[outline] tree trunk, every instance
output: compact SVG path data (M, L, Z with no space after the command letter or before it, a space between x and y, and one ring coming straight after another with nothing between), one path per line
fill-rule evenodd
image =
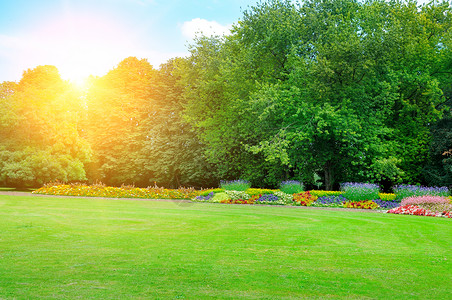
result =
M334 180L333 169L332 164L329 160L328 162L326 162L324 166L325 182L325 190L333 190Z

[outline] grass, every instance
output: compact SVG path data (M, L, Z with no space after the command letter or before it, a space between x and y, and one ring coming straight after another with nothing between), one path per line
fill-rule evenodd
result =
M15 189L16 188L6 187L0 187L0 191L14 191Z
M35 190L37 189L33 188L22 188L6 187L0 187L0 192L5 191L11 191L26 192L30 192L30 193Z
M451 220L439 218L285 207L261 207L257 206L186 203L176 201L162 202L157 201L62 198L23 196L0 196L0 299L92 298L137 299L298 299L302 298L399 299L442 299L450 293L452 249Z

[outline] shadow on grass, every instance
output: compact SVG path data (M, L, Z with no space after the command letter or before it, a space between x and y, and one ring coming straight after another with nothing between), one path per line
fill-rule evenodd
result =
M22 188L6 187L0 187L0 191L8 191L25 192L30 192L30 193L38 188Z

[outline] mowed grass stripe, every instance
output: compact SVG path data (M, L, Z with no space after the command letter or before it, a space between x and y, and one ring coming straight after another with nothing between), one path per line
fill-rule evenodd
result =
M203 299L207 298L238 299L358 298L441 299L450 294L451 270L451 219L343 211L314 210L282 207L265 207L236 205L192 204L173 202L38 197L0 196L0 298L120 298Z

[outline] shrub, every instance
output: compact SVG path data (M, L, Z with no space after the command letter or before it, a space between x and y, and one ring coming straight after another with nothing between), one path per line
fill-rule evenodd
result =
M304 190L304 186L302 182L297 181L293 180L289 180L291 181L283 181L280 186L280 190L285 193L288 194L293 194L302 192Z
M221 181L220 184L221 188L227 191L245 191L251 187L251 186L250 182L245 180L239 179L240 180L228 181Z
M391 201L396 199L396 195L392 193L379 193L379 198L382 200L387 201Z
M343 191L333 191L315 190L311 190L310 193L315 196L319 197L330 196L338 196L344 193Z
M214 189L208 189L200 191L199 194L201 196L206 196L213 192L214 194L217 193L224 192L224 189L218 188Z
M379 198L379 187L377 184L363 183L359 183L347 182L341 184L341 190L344 191L343 196L349 200L354 201L374 200Z
M366 200L364 201L359 201L355 202L353 201L345 202L343 203L343 207L348 208L368 209L375 209L379 208L378 204L371 200Z
M423 196L427 195L434 196L441 196L446 197L449 195L449 191L447 187L427 187L412 185L399 185L394 188L394 190L396 195L396 199L399 200L409 197L416 196Z
M214 194L213 199L212 197L210 201L213 202L218 203L224 200L228 200L229 198L228 194L225 193L227 192L222 192Z

